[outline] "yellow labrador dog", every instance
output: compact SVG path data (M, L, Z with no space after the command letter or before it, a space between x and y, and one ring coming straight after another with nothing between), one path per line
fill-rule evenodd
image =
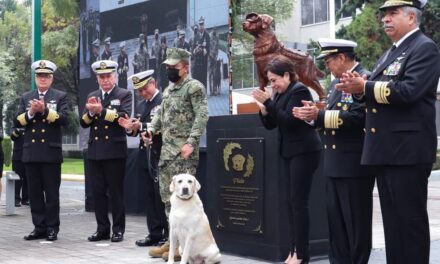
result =
M170 245L168 264L174 263L174 253L176 248L180 243L181 249L181 264L211 264L220 263L221 255L215 241L211 231L207 216L204 212L203 205L197 193L201 188L200 184L194 176L187 174L180 174L173 177L170 187L172 195L170 199L171 205L171 209L169 217L170 227L170 235L169 233Z

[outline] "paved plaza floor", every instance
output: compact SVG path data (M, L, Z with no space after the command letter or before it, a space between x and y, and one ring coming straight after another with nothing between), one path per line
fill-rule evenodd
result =
M135 246L135 241L144 237L147 231L145 216L127 216L125 238L122 243L113 243L109 242L97 243L88 242L86 238L95 231L96 225L94 213L84 211L84 183L80 181L73 181L63 180L60 191L61 199L61 225L58 240L52 243L44 240L30 241L23 240L23 236L28 234L33 229L29 207L25 206L17 208L14 215L5 216L5 198L3 192L0 204L0 263L5 264L27 263L38 264L48 263L53 264L71 264L91 263L95 264L104 263L108 264L113 263L166 263L160 259L153 259L148 256L147 249ZM428 203L430 216L431 234L431 263L440 264L440 177L431 177L429 185L429 199ZM383 230L377 194L375 190L373 249L369 263L379 264L386 263L383 238ZM232 264L271 263L265 261L223 253L222 263ZM325 256L313 260L312 263L321 264L329 263Z

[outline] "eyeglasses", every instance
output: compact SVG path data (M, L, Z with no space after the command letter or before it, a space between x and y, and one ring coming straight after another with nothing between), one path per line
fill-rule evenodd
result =
M324 63L327 68L328 67L331 61L336 59L338 57L336 56L330 56L328 57L324 60Z

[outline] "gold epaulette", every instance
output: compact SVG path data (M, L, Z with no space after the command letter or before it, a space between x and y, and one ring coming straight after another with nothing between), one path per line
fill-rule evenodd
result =
M119 117L116 110L115 109L111 110L110 109L106 109L106 113L104 119L107 121L112 122Z
M343 124L343 120L340 118L339 117L339 110L327 110L325 111L324 120L324 127L330 129L337 129Z
M379 82L375 82L374 87L374 95L377 102L377 103L384 104L389 104L389 102L387 98L390 94L391 92L390 88L387 87L388 83L389 82L383 82L377 81Z
M54 122L59 118L59 114L54 110L53 109L49 109L48 114L46 118L47 119L49 123L53 123Z
M17 118L18 122L23 126L26 126L27 125L26 116L25 117L26 113L27 112L20 114Z
M89 117L88 113L86 113L82 116L82 121L83 119L84 123L88 125L92 123L93 120Z

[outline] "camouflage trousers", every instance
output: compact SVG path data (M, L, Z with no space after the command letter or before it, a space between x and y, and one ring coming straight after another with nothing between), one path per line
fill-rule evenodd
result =
M173 160L160 160L159 165L159 185L161 198L165 206L165 211L168 219L171 207L170 201L171 193L169 187L172 181L172 177L178 174L184 173L188 173L195 176L198 163L198 160L191 159L185 160L180 157Z

